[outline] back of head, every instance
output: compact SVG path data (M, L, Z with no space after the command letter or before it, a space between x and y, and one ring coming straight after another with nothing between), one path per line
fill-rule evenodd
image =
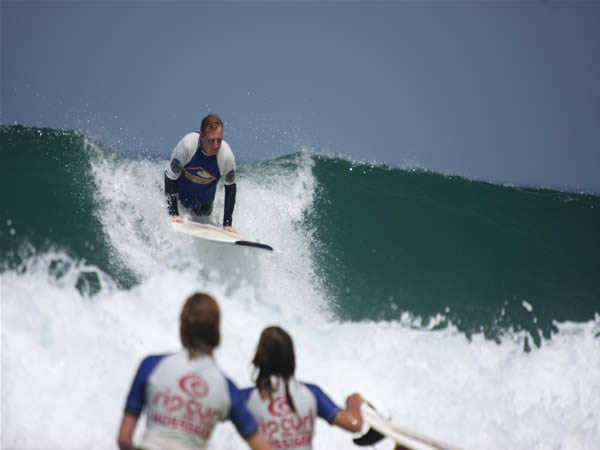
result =
M186 349L192 352L211 353L213 349L219 345L220 339L220 311L217 302L212 296L202 293L195 293L187 299L182 309L180 316L180 336L182 344Z
M274 388L270 380L271 375L280 376L285 380L285 390L287 402L293 412L297 413L296 407L289 389L289 379L293 376L295 369L295 356L293 342L289 334L281 328L277 326L272 326L264 329L261 334L255 355L253 361L253 365L258 368L259 372L256 381L259 393L262 399L271 399Z
M202 119L200 130L201 134L205 135L206 130L210 129L211 130L215 130L219 128L219 127L223 127L223 123L221 119L218 115L214 114L209 114Z
M289 334L284 330L277 326L272 326L264 329L261 334L255 355L253 361L253 365L259 369L259 379L273 375L277 375L287 379L293 375L295 370L295 356L293 342Z

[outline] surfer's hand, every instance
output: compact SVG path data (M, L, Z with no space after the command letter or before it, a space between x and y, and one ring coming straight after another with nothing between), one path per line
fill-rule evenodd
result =
M229 226L225 226L222 228L226 231L231 232L237 234L238 234L236 230L233 227Z
M346 402L347 408L350 409L358 407L359 408L363 401L363 400L360 394L356 393L353 394L347 397Z
M349 396L346 400L346 409L340 410L336 416L333 423L348 431L357 432L361 430L363 421L360 408L363 401L362 397L356 393Z
M177 215L173 215L175 216L171 216L171 222L183 223L183 219L179 216Z

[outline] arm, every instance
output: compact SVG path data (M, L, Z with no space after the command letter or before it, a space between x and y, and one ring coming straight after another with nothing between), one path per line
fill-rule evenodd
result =
M133 442L133 434L139 417L126 413L124 413L121 424L118 437L118 445L120 450L134 450L135 448Z
M350 432L357 432L361 430L362 426L362 417L360 409L362 402L362 397L356 393L349 396L346 401L346 409L340 410L336 416L333 423L338 426Z
M223 227L229 231L233 231L232 226L232 216L235 204L236 196L236 184L234 183L229 185L225 185L225 193L224 210Z
M315 396L317 403L317 408L318 416L324 419L331 424L336 425L348 431L357 432L361 430L362 424L362 416L360 410L361 405L363 400L359 394L353 394L348 397L346 401L346 409L341 409L317 386L306 382L305 385Z
M189 133L181 139L173 150L169 163L165 172L165 192L167 203L168 211L173 221L181 222L178 211L177 200L177 182L185 166L192 158L198 147L199 133Z
M261 450L270 448L266 443L260 434L259 428L255 418L247 408L246 403L250 394L253 389L247 389L240 391L230 379L226 377L227 384L231 401L231 406L228 419L232 421L238 432L247 442L251 448Z
M141 363L137 371L126 400L124 412L118 435L118 445L121 450L134 450L133 439L133 435L138 419L141 414L145 404L146 398L146 386L148 378L155 367L165 355L153 355L145 358Z
M256 432L246 440L251 449L256 450L271 450L271 447L265 440L259 432Z
M177 190L176 181L169 178L165 171L165 181L164 179L165 187L165 193L167 202L168 212L173 219L174 220L179 217L178 207L177 202Z
M236 232L232 227L232 216L235 204L236 196L236 169L235 158L231 149L227 143L223 141L220 149L217 155L217 159L220 172L223 178L225 189L224 213L223 218L223 227L228 231Z

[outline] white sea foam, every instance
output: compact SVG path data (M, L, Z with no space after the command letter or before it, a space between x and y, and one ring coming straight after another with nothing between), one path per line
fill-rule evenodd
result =
M556 323L559 332L528 353L523 352L524 334L506 334L500 345L475 334L470 340L452 327L436 331L417 327L410 320L354 323L336 320L312 260L310 231L298 226L315 193L310 158L300 155L303 170L286 170L286 165L254 173L249 166L242 171L234 224L241 233L274 245L275 253L246 251L224 255L223 247L211 248L170 232L165 216L160 186L156 182L165 164L104 160L94 165L101 208L98 213L116 256L138 272L141 282L130 290L119 289L99 270L60 254L36 255L20 270L3 272L0 279L2 338L2 448L104 449L116 447L116 436L126 395L137 365L146 354L179 349L177 320L184 299L195 290L214 294L223 310L222 343L216 354L219 364L241 386L250 385L250 361L261 329L276 323L289 330L296 344L298 378L319 384L340 406L348 394L357 391L394 418L397 423L467 449L594 449L600 441L600 348L598 340L600 317L584 324ZM319 420L314 448L354 449L350 435ZM229 423L218 426L210 447L217 449L247 448ZM101 282L101 291L90 299L75 288L81 273L95 271ZM392 449L392 443L384 441L376 449ZM52 269L58 261L63 269L59 276ZM217 197L216 212L222 210L222 196Z
M258 290L258 297L263 301L279 304L285 296L288 312L296 312L305 315L329 315L329 308L320 281L314 272L310 244L310 231L300 227L304 212L310 208L315 190L312 174L313 160L306 154L299 154L298 169L296 165L275 164L255 172L250 165L240 169L238 192L233 225L241 235L272 245L276 251L270 254L252 249L241 250L203 242L191 237L173 233L168 221L162 185L162 175L167 162L130 161L102 158L94 163L94 175L99 186L97 214L117 258L144 279L163 267L171 265L199 265L205 274L230 286L248 283ZM217 224L221 221L223 206L223 189L218 189L212 218Z
M284 297L278 304L261 302L253 285L243 285L229 291L220 281L200 280L196 268L171 268L157 272L127 292L108 286L91 299L80 295L72 281L82 269L73 263L69 273L59 281L48 276L49 262L65 255L48 255L24 273L6 272L1 277L2 317L2 448L99 448L113 448L126 393L139 360L146 354L178 349L177 317L185 297L196 290L212 292L219 300L223 311L223 341L215 357L224 369L240 386L250 385L250 362L260 330L269 324L280 324L294 336L297 353L297 377L317 383L340 405L347 395L357 390L395 418L398 423L466 448L541 448L593 449L600 440L600 351L597 338L600 316L594 322L557 324L560 332L529 353L523 353L522 337L516 335L499 345L476 335L470 340L452 328L436 331L415 329L399 322L346 323L287 313L290 306ZM319 420L315 448L353 448L349 435ZM229 423L218 428L212 448L245 448ZM392 448L390 443L382 442L377 448Z

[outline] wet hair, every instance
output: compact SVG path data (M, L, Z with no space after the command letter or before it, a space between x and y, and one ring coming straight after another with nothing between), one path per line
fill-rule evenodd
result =
M218 115L214 114L209 114L202 119L200 130L203 136L207 129L215 130L220 127L223 127L223 123L221 119Z
M183 347L192 352L211 353L213 349L219 345L220 339L220 309L215 299L210 295L203 293L196 293L187 298L180 315L180 337Z
M285 382L286 397L288 404L294 413L297 412L289 391L288 383L290 378L294 375L295 369L295 356L292 338L288 333L278 326L271 326L264 329L260 336L256 352L252 363L258 370L258 374L256 382L261 398L267 398L271 399L274 389L271 383L270 375L280 376Z

